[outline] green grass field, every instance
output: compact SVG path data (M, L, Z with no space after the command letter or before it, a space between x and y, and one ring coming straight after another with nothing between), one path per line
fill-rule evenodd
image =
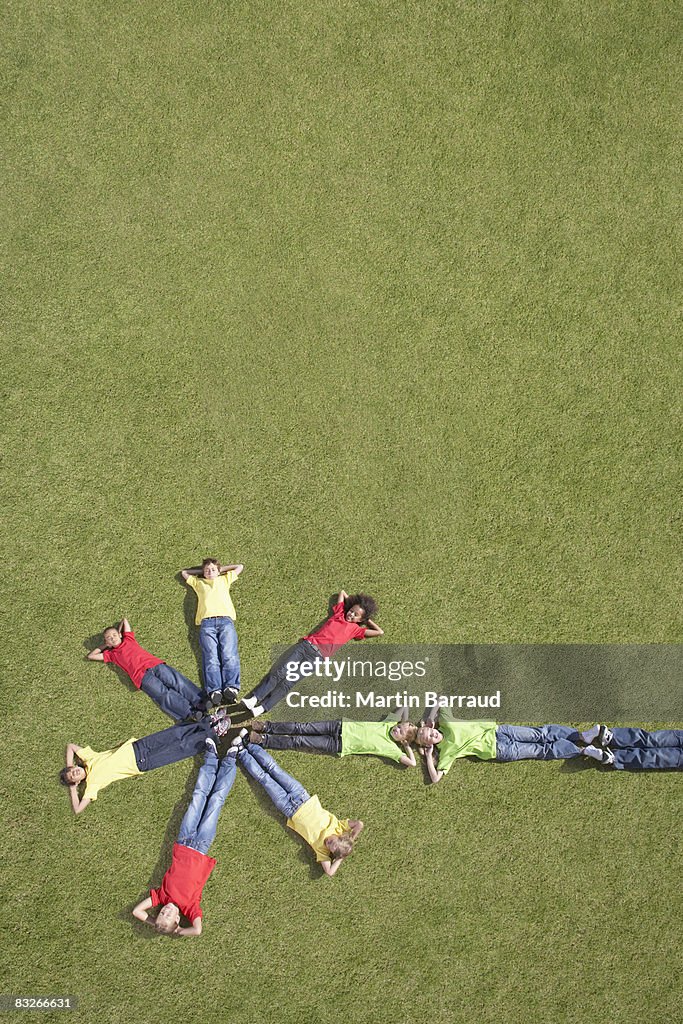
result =
M77 820L56 780L67 740L103 748L167 724L153 703L83 656L101 627L126 614L144 645L196 679L196 645L177 571L209 553L247 565L235 592L244 683L252 686L267 668L272 644L291 642L322 616L332 590L362 588L377 596L387 639L398 643L681 642L680 152L678 11L665 2L287 3L12 1L3 12L4 155L3 548L4 875L5 993L79 995L78 1022L179 1022L517 1024L539 1021L671 1024L681 1018L681 788L678 776L571 771L561 764L459 764L437 788L370 758L337 760L289 754L280 761L332 810L367 822L360 847L335 880L320 877L304 847L241 776L224 810L213 852L220 862L204 893L205 929L200 940L167 940L133 924L129 909L162 874L198 767L188 761L111 788ZM656 683L643 691L643 708L656 706Z

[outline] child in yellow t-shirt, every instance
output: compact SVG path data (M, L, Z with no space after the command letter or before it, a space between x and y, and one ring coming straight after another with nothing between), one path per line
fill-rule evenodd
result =
M287 818L287 825L303 837L313 850L325 874L331 877L337 873L343 861L353 851L355 840L363 828L363 822L358 820L339 819L321 806L318 795L310 796L301 784L281 768L270 754L260 746L250 743L244 746L241 733L236 743L239 748L237 756L241 767L262 786L275 805Z
M190 568L182 570L182 577L197 595L198 602L195 622L199 627L199 641L202 654L204 685L211 704L234 703L240 690L240 667L235 626L236 615L230 592L231 585L243 571L243 564L221 565L216 558L204 558L201 568Z

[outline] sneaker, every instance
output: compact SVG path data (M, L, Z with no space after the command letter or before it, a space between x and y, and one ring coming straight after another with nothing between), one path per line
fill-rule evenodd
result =
M212 721L216 721L226 719L230 725L230 718L224 708L219 708L210 716Z
M595 745L604 748L608 747L613 739L613 732L605 725L600 725L599 729L599 733L595 741Z
M217 706L222 703L222 690L216 690L211 692L208 696L208 700L212 705Z
M201 721L204 717L205 713L201 708L197 708L192 711L188 717L190 721L197 722Z
M256 718L265 713L266 709L259 705L257 705L252 709L252 717Z
M229 730L230 726L230 718L223 718L213 722L212 727L213 734L218 738L225 736Z
M253 712L254 709L257 705L257 699L254 697L243 697L240 702L244 706L249 710Z
M265 746L266 738L263 732L258 732L252 730L249 737L249 742L256 745Z
M251 726L252 732L261 733L268 731L269 722L254 722Z
M610 750L602 749L592 745L588 745L582 750L582 754L592 759L605 766L614 766L615 762L615 754Z
M240 744L239 746L234 743L227 749L226 757L232 756L236 757L237 755L244 747Z
M213 738L207 737L205 741L205 747L207 751L211 751L217 755L217 747L215 742Z
M222 693L222 703L229 704L234 704L238 702L239 690L234 687L226 687Z

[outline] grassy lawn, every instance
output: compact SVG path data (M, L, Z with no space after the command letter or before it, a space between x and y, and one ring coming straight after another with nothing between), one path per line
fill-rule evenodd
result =
M533 1021L670 1024L680 1015L680 780L675 774L629 775L550 764L458 764L438 787L374 760L282 756L280 761L332 810L367 822L357 852L334 881L320 876L305 848L241 775L226 805L213 851L219 862L204 894L205 930L200 940L171 941L133 924L129 909L162 876L198 767L187 761L110 789L78 820L56 778L67 740L103 748L168 724L150 700L83 655L102 627L126 614L145 646L196 679L199 665L190 605L174 574L207 554L246 563L234 593L245 685L261 678L273 645L292 642L321 618L333 589L364 589L377 597L387 643L681 643L681 355L677 300L680 138L677 129L677 18L670 3L496 2L121 3L12 0L3 14L5 114L3 420L3 643L5 936L5 992L79 995L81 1022L231 1021L288 1024L429 1020L431 1024L523 1024ZM655 721L661 683L647 679L637 720Z

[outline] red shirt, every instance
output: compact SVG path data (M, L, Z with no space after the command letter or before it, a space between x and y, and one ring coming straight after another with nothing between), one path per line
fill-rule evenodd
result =
M135 686L139 689L144 675L148 668L164 663L163 659L159 659L141 647L135 638L134 631L125 632L121 644L114 649L105 648L102 653L105 662L111 662L122 668L130 677Z
M315 644L324 656L328 657L332 655L347 642L353 639L363 639L366 634L366 627L351 622L347 622L345 618L344 603L339 601L334 607L331 617L314 633L303 638Z
M204 886L217 863L215 859L176 842L173 847L171 867L166 872L159 888L150 890L152 906L173 902L192 924L197 917L203 917L200 903Z

